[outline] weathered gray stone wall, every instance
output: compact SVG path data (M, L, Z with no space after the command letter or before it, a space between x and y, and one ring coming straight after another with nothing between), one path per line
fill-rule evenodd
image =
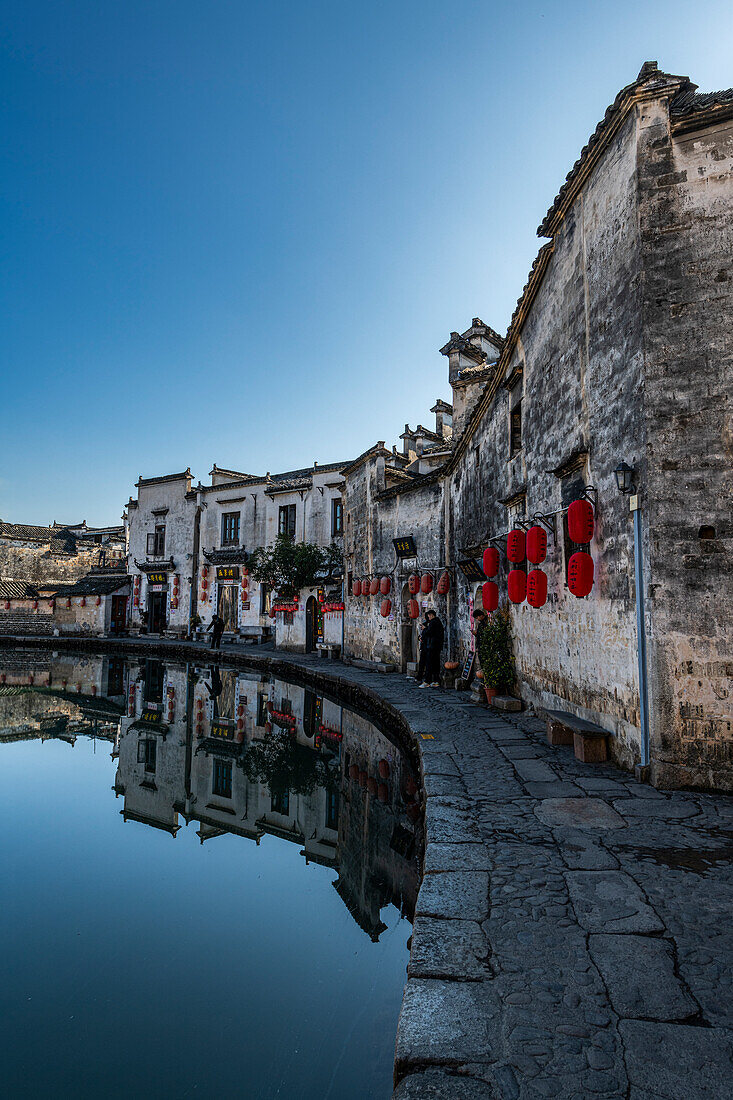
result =
M645 399L649 461L639 485L648 529L651 533L648 575L653 765L657 782L733 787L733 664L730 645L733 596L731 576L733 469L733 427L731 423L733 295L733 125L730 121L702 129L671 133L666 108L657 101L643 106L639 135L640 219L644 267Z

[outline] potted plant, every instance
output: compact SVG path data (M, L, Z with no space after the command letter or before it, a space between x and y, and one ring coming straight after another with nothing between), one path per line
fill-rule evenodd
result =
M489 615L486 625L481 631L478 638L479 657L487 701L490 702L496 694L507 694L512 688L515 681L515 671L511 630L511 614L506 606Z

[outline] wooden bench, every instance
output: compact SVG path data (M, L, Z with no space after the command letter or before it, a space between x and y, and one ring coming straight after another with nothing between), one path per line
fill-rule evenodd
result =
M547 738L550 745L573 745L576 758L582 762L591 763L607 761L607 739L610 732L595 724L568 712L558 711L547 711Z

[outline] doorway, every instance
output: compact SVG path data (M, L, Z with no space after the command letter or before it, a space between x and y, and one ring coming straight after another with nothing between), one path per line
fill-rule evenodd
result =
M402 615L401 630L401 672L408 672L407 664L415 664L418 659L418 633L417 624L418 620L409 619L408 608L409 602L413 598L406 583L402 589L401 604Z
M127 597L123 595L113 595L111 599L111 607L110 628L111 634L120 634L124 632L126 625Z
M167 618L166 614L167 606L167 592L154 592L148 594L148 629L149 633L161 633L166 629L167 623Z
M306 606L306 639L305 652L313 652L318 642L323 640L323 619L320 602L314 597L310 596L307 601Z
M234 584L219 584L218 591L218 599L217 608L218 614L224 623L224 631L236 633L238 626L238 618L237 599L238 585Z

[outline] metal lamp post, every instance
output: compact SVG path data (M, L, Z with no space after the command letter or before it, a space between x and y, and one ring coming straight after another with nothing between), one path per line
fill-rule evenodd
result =
M634 480L634 469L622 460L614 471L618 488L621 493L629 496L630 509L633 514L637 641L637 651L640 703L641 769L648 768L650 761L650 742L648 688L644 602L643 552L642 544L641 513L638 494Z

